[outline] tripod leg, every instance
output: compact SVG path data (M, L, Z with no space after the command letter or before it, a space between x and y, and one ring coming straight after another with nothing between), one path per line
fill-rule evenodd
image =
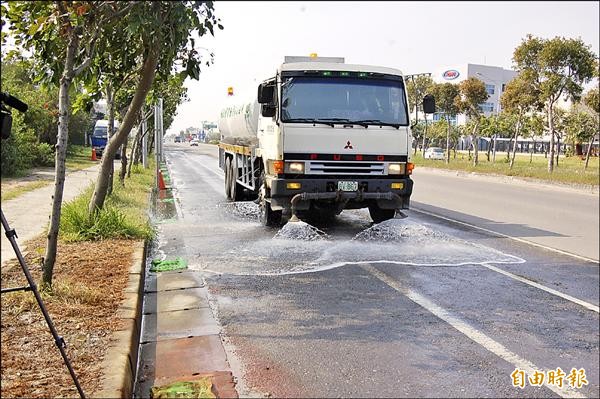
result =
M7 236L19 261L21 267L27 279L29 285L26 289L32 291L41 310L47 324L53 336L55 343L61 354L81 398L84 399L85 396L65 351L66 344L63 338L59 336L47 311L38 290L34 280L31 275L24 259L16 242L16 234L15 230L10 228L2 210L0 209L1 222ZM9 293L10 290L4 291Z

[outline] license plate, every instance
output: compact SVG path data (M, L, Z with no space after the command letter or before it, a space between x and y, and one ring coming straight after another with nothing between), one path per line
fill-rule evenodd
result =
M358 189L358 182L354 181L339 181L338 184L338 190L345 191L357 191Z

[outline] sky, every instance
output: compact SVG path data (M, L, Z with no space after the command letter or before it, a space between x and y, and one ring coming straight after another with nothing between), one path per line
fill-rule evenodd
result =
M429 72L442 68L471 63L511 68L513 51L529 33L542 38L561 36L568 38L581 38L597 56L599 52L599 2L548 1L544 2L350 2L221 2L217 0L214 4L214 10L224 26L224 30L215 30L215 37L203 36L196 44L204 54L214 53L214 64L208 67L203 66L199 80L186 80L189 101L180 105L173 123L167 134L174 134L188 127L201 127L201 121L217 121L221 109L232 104L243 104L256 95L256 87L263 80L273 76L286 55L309 56L312 52L322 56L344 57L347 63L385 66L398 69L407 74ZM234 96L228 98L226 89L230 86L234 88Z

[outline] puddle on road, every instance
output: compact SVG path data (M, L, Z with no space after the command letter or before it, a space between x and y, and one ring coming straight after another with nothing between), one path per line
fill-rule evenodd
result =
M511 263L524 263L522 259L479 244L452 237L431 227L404 219L393 219L373 226L356 234L352 239L326 239L325 233L303 222L288 223L272 238L241 244L220 255L208 257L200 260L200 268L205 271L220 274L243 275L283 275L318 272L348 265L373 264L381 263L424 267L473 265Z
M163 190L153 191L151 199L152 209L152 216L155 223L169 223L178 218L174 195L173 194L173 190L169 189Z

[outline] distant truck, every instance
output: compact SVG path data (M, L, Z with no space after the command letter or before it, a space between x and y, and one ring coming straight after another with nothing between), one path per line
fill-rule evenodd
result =
M97 157L101 157L108 140L108 120L97 120L93 131L91 137L91 144L93 149L95 149ZM115 134L119 126L119 122L115 120L114 124ZM121 149L119 148L114 158L120 158L120 153Z
M221 140L219 144L219 165L225 172L225 192L228 200L256 199L259 204L262 224L272 226L293 215L331 218L346 209L368 208L373 222L380 222L394 217L398 209L408 209L413 186L410 176L414 166L410 161L412 138L404 79L401 71L387 67L345 64L343 58L331 57L286 57L273 76L259 85L256 98L248 103L222 110L219 125ZM429 97L423 104L429 109L435 105Z

